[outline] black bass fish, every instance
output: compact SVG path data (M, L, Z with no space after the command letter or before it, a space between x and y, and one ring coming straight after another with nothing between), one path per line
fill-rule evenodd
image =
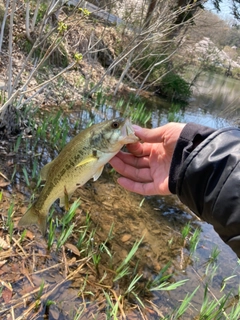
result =
M96 124L82 131L76 136L64 147L60 153L54 160L43 167L41 171L41 179L46 181L45 185L40 194L38 199L31 206L20 220L17 226L27 226L33 224L38 225L43 235L46 233L46 226L48 213L51 206L59 197L61 206L66 200L66 194L71 195L79 186L83 186L89 179L97 180L101 174L105 164L113 157L114 157L125 144L133 143L139 140L135 135L130 120L123 118L117 118Z

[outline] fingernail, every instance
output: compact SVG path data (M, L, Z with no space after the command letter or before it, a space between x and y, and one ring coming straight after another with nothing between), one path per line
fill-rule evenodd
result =
M141 127L137 125L132 125L132 126L134 130L134 131L138 131L142 130L142 127Z

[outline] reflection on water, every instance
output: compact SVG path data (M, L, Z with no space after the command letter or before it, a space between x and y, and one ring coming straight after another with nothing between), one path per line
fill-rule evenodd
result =
M193 96L189 102L189 104L183 108L176 115L180 118L181 122L193 122L215 128L219 128L231 125L238 125L240 113L240 97L239 93L240 85L240 81L218 75L206 74L208 75L202 75L193 88ZM164 100L158 97L154 97L146 103L149 107L153 107L152 126L156 127L169 121L167 120L170 104Z
M190 103L190 107L197 107L208 116L207 123L210 120L212 126L217 128L231 124L235 124L238 123L239 112L240 108L240 94L239 96L240 81L225 77L219 75L205 74L198 80L195 87L193 91L194 95L194 99ZM211 116L215 121L211 122ZM204 117L203 115L201 120L202 122Z

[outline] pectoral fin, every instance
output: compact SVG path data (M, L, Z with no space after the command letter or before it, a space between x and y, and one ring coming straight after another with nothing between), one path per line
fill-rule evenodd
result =
M90 156L89 156L84 159L78 164L75 166L77 167L81 166L90 162L98 160L98 158L92 155Z
M102 173L104 166L101 166L93 176L93 180L95 181L99 178Z

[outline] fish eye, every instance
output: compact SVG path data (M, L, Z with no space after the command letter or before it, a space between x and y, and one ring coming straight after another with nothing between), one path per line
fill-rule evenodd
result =
M112 122L111 126L114 130L115 129L119 128L119 122L115 121L113 122Z

